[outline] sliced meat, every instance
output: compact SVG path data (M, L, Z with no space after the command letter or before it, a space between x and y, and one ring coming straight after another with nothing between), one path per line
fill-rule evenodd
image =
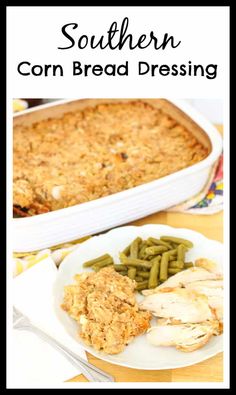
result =
M206 344L214 333L214 326L206 324L188 324L174 325L160 325L152 327L148 330L147 336L147 340L152 344L156 346L174 346L178 349L182 351L189 352L194 351L200 348Z
M200 258L195 261L195 265L196 267L200 267L205 269L210 272L214 273L218 273L219 271L219 269L216 263L215 262L205 258Z
M201 280L199 281L195 281L191 283L186 284L185 287L188 288L194 288L199 286L200 287L215 288L219 288L223 289L224 283L223 285L223 280Z
M208 297L209 306L211 307L214 312L215 316L218 320L223 320L223 295L222 297L218 296L211 296L213 297Z
M210 307L214 310L216 317L219 321L223 319L223 286L222 281L198 281L191 283L185 285L186 289L193 290L208 297L208 302Z
M166 288L164 289L159 289L159 291L151 295L146 296L143 301L139 305L141 309L151 311L155 316L163 318L168 318L176 320L182 323L196 323L208 320L216 319L208 303L208 299L205 295L199 294L195 291L182 288Z
M222 278L222 274L220 273L210 272L207 270L203 268L199 267L192 267L188 269L187 269L176 274L171 277L166 281L156 288L150 290L146 290L142 291L143 295L149 295L159 291L160 289L172 287L172 288L177 287L183 287L187 284L197 281L208 280L221 280Z

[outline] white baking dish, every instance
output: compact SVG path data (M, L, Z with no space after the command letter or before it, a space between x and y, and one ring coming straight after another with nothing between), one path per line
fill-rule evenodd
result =
M211 147L211 151L207 158L196 164L182 170L146 184L105 197L96 200L51 212L30 217L18 218L13 218L13 248L15 252L23 252L41 249L65 242L74 240L84 236L90 235L133 221L177 204L193 196L199 192L207 181L210 169L221 153L222 147L222 140L220 135L213 125L187 103L182 100L168 100L168 101L176 106L196 123L205 133L210 141ZM42 110L50 110L50 108L64 104L73 104L74 101L64 100L40 106L35 109L26 110L13 118L26 115L31 119Z

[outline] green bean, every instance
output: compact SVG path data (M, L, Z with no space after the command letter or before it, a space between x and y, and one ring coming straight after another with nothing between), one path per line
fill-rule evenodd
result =
M160 258L158 257L153 263L152 267L150 271L150 276L148 282L148 288L155 288L158 284L158 277L160 266Z
M136 288L137 291L140 291L148 288L148 281L146 280L147 281L138 282Z
M133 280L134 278L135 280L136 272L136 268L132 267L128 269L128 273L127 274L129 278Z
M150 268L147 268L143 267L139 269L144 272L149 272Z
M174 256L176 257L177 253L177 249L173 249L168 251L167 252L169 256L169 257Z
M147 254L144 256L144 260L146 260L150 261L155 257L157 256L153 255L155 256L151 255L147 255Z
M83 267L88 267L92 266L97 263L104 260L104 259L108 258L112 258L109 254L105 254L103 255L98 257L94 259L87 261L83 263Z
M97 272L98 271L103 268L109 266L113 266L113 262L109 261L105 261L105 259L103 262L99 262L99 265L98 263L92 266L92 269Z
M174 261L176 261L176 256L169 256L169 262Z
M145 252L142 256L142 260L151 261L152 260L154 256L153 255L145 254Z
M142 277L144 279L149 279L150 273L151 272L137 271L137 275Z
M127 271L122 271L118 272L119 274L123 276L127 276Z
M101 269L95 265L94 264L91 268L96 272L97 272Z
M114 269L119 272L120 271L127 271L128 269L128 267L124 265L120 264L114 264Z
M131 244L127 246L122 252L124 255L128 256L130 254L130 250Z
M174 268L183 269L184 267L184 263L185 262L176 260L174 261L169 262L169 268Z
M143 281L143 277L139 276L136 276L135 279L136 282L142 282Z
M147 246L147 241L146 240L142 240L140 244L139 245L139 252L141 250L143 246Z
M160 239L168 242L173 242L178 244L182 244L189 248L192 248L193 247L193 243L191 241L181 238L174 237L170 236L161 236Z
M172 249L172 248L171 244L162 240L151 237L150 236L147 240L148 245L152 246L153 245L161 245L167 247L168 249Z
M153 238L149 237L146 241L147 246L152 246L156 244L151 240Z
M150 246L145 249L145 254L150 255L157 255L162 253L168 250L169 249L165 246Z
M129 258L122 252L120 252L119 255L120 260L123 264L126 260L127 259Z
M94 263L93 267L95 266L99 268L102 268L109 265L113 264L114 262L112 257L111 257L98 261L95 265Z
M179 261L183 261L184 263L185 257L185 253L186 249L184 245L182 244L180 244L177 248L177 260Z
M169 256L176 256L177 254L177 249L174 249L166 251L168 252Z
M184 265L185 270L186 269L194 266L193 262L185 262Z
M139 246L142 241L143 240L139 237L138 237L134 240L133 241L130 246L130 257L133 258L138 258L139 248Z
M129 266L133 266L138 268L139 267L144 267L150 269L152 267L152 263L148 261L134 258L129 258L125 256L122 254L120 254L120 259L123 264L129 267Z
M153 264L154 263L157 261L160 261L162 256L162 254L154 256L152 256L152 258L150 262Z
M147 246L147 243L144 241L140 244L139 249L138 258L141 259L143 258L145 254L145 250Z
M177 248L179 244L171 242L170 243L173 249L176 249Z
M169 268L168 270L168 274L171 274L172 275L177 273L181 271L181 269L179 268Z
M164 252L162 256L160 266L160 272L159 277L161 282L167 280L168 276L168 268L169 258L169 254L168 252Z
M127 258L130 260L126 262L127 267L128 266L132 266L138 268L146 268L151 269L152 265L151 262L146 261L142 260L134 259L134 257L131 261L131 258Z

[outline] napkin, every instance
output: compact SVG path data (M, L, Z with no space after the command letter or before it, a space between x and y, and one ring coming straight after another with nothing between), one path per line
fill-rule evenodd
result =
M27 252L21 253L17 252L13 253L13 258L12 262L13 268L13 277L17 276L27 269L33 266L39 262L50 256L58 267L63 260L67 255L68 255L83 242L92 236L87 236L82 238L56 246L52 246L49 248L43 250L31 252Z
M219 158L212 167L210 173L209 178L206 184L202 190L197 195L192 197L186 201L168 209L166 211L181 212L189 214L206 215L211 215L223 210L223 192L224 188L223 183L223 152Z
M57 275L57 269L54 262L50 256L46 258L17 277L13 281L13 303L21 312L29 317L31 322L60 342L82 358L86 359L86 354L79 344L69 336L64 328L57 319L53 306L53 285ZM32 333L13 329L11 334L10 351L11 365L10 386L16 388L34 388L38 386L57 385L68 379L81 373L61 354L51 346Z

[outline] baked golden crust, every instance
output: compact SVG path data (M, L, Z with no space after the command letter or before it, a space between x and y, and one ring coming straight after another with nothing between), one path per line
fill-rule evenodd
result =
M99 198L155 180L187 167L202 160L208 155L208 151L190 132L161 110L154 107L148 103L137 100L130 102L103 104L66 114L59 118L43 120L30 126L16 126L14 130L14 205L19 208L23 208L31 215L67 207Z
M72 285L66 286L62 308L74 319L80 324L80 336L86 344L93 346L97 350L101 350L109 354L116 354L123 351L126 345L132 341L134 337L145 332L150 327L151 313L140 311L134 295L135 282L126 276L122 276L112 268L107 267L96 273L85 273L75 276L76 284Z

